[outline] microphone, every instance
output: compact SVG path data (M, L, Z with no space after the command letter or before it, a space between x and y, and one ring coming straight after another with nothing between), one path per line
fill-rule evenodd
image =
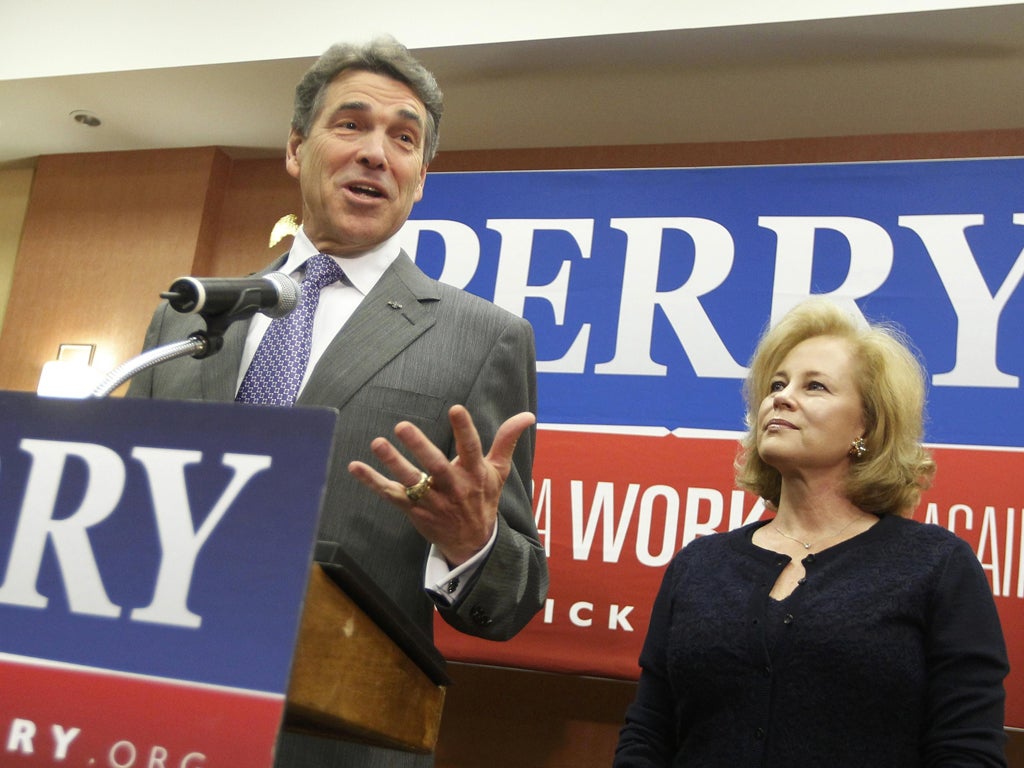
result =
M271 272L263 276L239 278L213 278L179 277L172 283L168 291L160 294L174 310L181 313L214 316L245 317L259 312L273 318L284 317L296 307L300 293L300 286L293 278L282 272Z

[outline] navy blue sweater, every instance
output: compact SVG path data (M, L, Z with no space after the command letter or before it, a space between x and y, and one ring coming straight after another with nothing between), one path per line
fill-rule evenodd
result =
M886 515L868 531L803 560L807 580L782 602L771 599L768 594L790 557L756 547L750 538L764 520L734 531L696 539L672 559L657 597L640 660L642 670L636 700L628 707L614 762L616 768L659 766L731 768L765 767L900 768L951 766L1004 766L1004 679L1008 671L1005 645L987 577L968 544L943 528Z

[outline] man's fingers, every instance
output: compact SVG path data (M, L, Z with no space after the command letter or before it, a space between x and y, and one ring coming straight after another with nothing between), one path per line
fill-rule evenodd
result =
M512 458L516 445L522 433L536 422L536 416L529 412L521 412L503 422L496 434L487 458L501 473L502 479L506 477L511 466Z
M403 421L395 425L395 436L412 455L419 466L414 467L412 471L397 476L399 480L408 477L418 477L420 469L434 475L445 472L449 464L449 460L445 453L435 446L425 434L411 422ZM399 451L392 446L394 453L405 461ZM383 461L384 457L374 452ZM389 469L393 469L389 464Z
M351 461L348 466L349 472L358 480L374 492L383 497L389 498L389 491L392 481L387 478L365 463L360 461Z
M386 467L397 482L406 486L414 484L419 481L421 470L413 464L396 448L385 438L376 438L371 444L371 450L379 461Z
M464 468L470 471L479 465L484 456L480 438L469 411L463 405L454 405L449 410L449 420L453 430L457 455Z
M456 405L449 410L449 417L455 439L457 454L451 461L417 426L405 420L395 426L395 435L412 456L412 461L389 441L381 436L370 443L373 454L386 469L392 480L363 462L354 461L349 464L349 471L360 481L383 497L400 502L406 499L415 503L427 493L418 494L415 500L405 492L422 481L424 473L430 476L430 487L443 497L450 496L453 504L459 498L470 495L467 484L492 483L497 479L499 488L509 474L516 445L523 432L537 422L533 413L522 412L511 417L499 426L489 451L484 455L480 438L470 414L464 406Z

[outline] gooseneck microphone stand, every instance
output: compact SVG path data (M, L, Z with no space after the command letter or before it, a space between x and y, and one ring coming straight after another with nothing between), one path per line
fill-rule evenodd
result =
M220 330L211 330L211 325L219 325L219 318L205 318L207 322L207 329L194 332L183 340L156 347L129 360L110 371L91 392L90 397L102 398L107 396L121 385L142 371L168 361L186 356L190 356L201 359L216 353L223 345L223 332L229 324L240 317L231 318Z

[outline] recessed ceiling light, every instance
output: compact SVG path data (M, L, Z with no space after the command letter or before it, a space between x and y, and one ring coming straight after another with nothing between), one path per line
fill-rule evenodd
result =
M101 125L101 120L94 114L86 110L75 110L70 113L71 117L77 122L88 127L96 127Z

